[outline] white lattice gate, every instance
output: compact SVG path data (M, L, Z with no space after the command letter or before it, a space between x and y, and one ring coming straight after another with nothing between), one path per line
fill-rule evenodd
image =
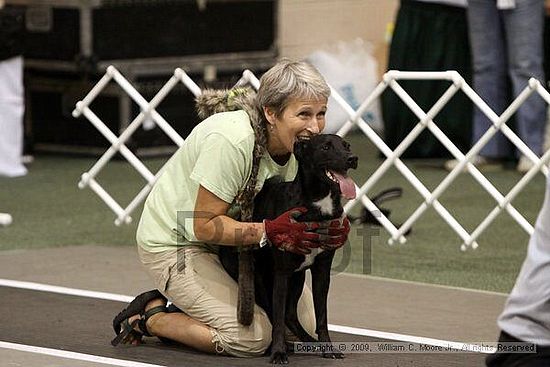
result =
M407 241L404 235L431 205L462 240L461 249L478 248L476 240L502 211L506 210L529 235L533 233L533 226L510 203L539 171L547 176L548 170L546 164L550 159L550 150L539 159L505 123L532 93L537 93L550 105L550 95L537 80L531 79L528 85L499 117L455 71L437 72L414 72L388 71L375 89L355 111L337 91L331 88L334 99L349 114L349 119L337 133L344 137L355 125L386 156L385 160L358 190L357 198L344 206L347 213L359 202L374 214L380 223L391 235L388 243L401 242ZM82 175L79 188L90 187L116 214L115 224L130 223L133 210L144 200L162 170L154 174L125 146L125 141L147 120L153 120L179 147L185 141L155 109L178 83L183 83L196 97L202 91L181 68L177 68L170 79L148 103L116 68L111 66L83 100L78 102L73 113L74 117L85 116L112 145L91 168ZM470 161L498 131L502 132L534 165L507 194L502 194ZM494 123L466 154L462 153L433 121L436 116L457 92L463 92ZM481 222L472 233L468 233L438 200L441 195L465 168L496 202L494 209ZM449 150L459 163L431 193L400 158L403 153L426 128ZM369 191L392 165L396 167L420 194L424 200L408 219L397 229L366 196ZM382 139L361 117L368 107L378 99L386 88L391 88L418 118L418 123L395 149L391 150ZM111 81L115 82L139 105L141 112L119 136L115 135L89 107L92 102ZM147 183L129 204L124 208L94 179L100 171L118 151L143 176ZM427 112L421 109L411 96L400 86L399 80L450 80L450 86ZM252 72L245 70L237 85L250 85L257 89L260 82Z

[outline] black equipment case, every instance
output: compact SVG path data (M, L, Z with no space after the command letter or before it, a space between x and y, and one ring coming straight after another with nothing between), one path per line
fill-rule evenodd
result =
M109 66L113 65L149 100L170 77L177 67L184 68L200 86L225 87L238 80L242 71L248 68L259 75L274 63L278 54L277 45L277 0L5 0L8 5L25 9L25 35L26 135L35 150L83 152L97 154L110 144L83 118L75 120L70 114L77 100L82 99ZM108 87L91 107L115 133L120 133L139 112L138 108L119 87ZM159 107L159 112L184 138L196 123L192 94L179 86ZM138 131L132 143L137 153L156 152L166 144L173 144L156 128L150 131Z

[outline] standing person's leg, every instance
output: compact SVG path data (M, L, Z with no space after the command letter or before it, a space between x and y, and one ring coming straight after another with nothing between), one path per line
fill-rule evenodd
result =
M508 47L509 72L515 97L528 85L528 80L532 77L537 79L544 84L543 55L544 7L544 0L516 0L516 8L502 11ZM543 139L546 122L546 104L538 94L534 93L522 104L516 115L516 123L519 136L534 153L540 156L542 152Z
M496 1L478 0L468 0L467 14L469 33L472 55L472 60L474 79L474 89L479 95L499 116L507 106L508 98L508 85L506 69L505 50L501 13L496 7ZM502 134L497 133L480 152L481 156L492 158L502 158L508 154L509 142ZM472 134L472 144L476 143L492 124L479 108L474 106Z
M488 367L511 367L522 366L537 367L550 366L550 285L549 281L550 277L550 177L547 177L544 201L537 218L534 231L529 240L526 256L513 288L508 297L503 310L498 319L498 325L501 331L499 342L527 342L536 345L536 354L529 350L524 353L520 350L513 351L501 350L487 357L486 361Z
M18 56L7 60L0 61L0 176L16 177L25 175L28 172L22 163L23 139L23 116L24 112L23 61L22 57Z

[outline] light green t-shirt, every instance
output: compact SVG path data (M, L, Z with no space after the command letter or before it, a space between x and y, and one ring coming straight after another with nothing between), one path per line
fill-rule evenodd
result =
M165 165L163 172L153 187L146 201L138 227L136 237L138 244L148 251L157 252L190 243L199 244L193 232L193 217L202 215L195 212L195 205L199 184L227 203L232 204L227 214L235 218L240 214L233 200L244 187L250 176L252 168L252 155L254 144L254 134L248 115L243 111L235 111L215 114L195 127L184 143ZM297 172L297 163L293 155L284 166L277 165L268 154L260 162L256 189L260 190L266 179L277 175L288 181L293 180Z

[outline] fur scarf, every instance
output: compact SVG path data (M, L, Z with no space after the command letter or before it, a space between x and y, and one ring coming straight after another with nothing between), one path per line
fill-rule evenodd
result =
M243 190L236 196L236 204L240 205L241 215L241 221L248 222L252 220L257 178L261 159L267 152L267 123L263 117L262 109L256 104L256 92L250 88L236 88L228 90L204 90L201 95L196 98L196 106L199 117L204 119L216 113L239 110L243 110L248 114L255 137L251 175ZM238 321L245 326L252 324L255 300L254 279L254 264L251 246L244 246L239 249L239 276L238 280L239 288L237 315Z

